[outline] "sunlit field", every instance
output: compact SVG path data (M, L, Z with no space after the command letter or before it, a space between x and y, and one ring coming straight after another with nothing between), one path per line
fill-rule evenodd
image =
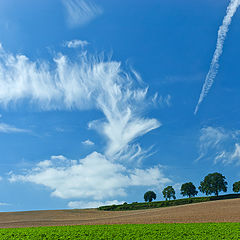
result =
M2 229L0 231L0 239L72 239L215 239L240 239L240 223L191 223L189 224L151 224L107 225L79 226L44 227L28 228Z

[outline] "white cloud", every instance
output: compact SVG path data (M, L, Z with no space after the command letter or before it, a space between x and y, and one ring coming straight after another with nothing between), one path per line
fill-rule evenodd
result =
M52 190L52 195L61 198L90 198L96 201L112 198L116 196L125 196L127 187L142 186L158 186L171 181L163 175L160 166L147 169L126 169L127 164L118 164L123 160L127 161L127 155L130 161L138 161L150 155L151 148L144 151L135 139L162 125L158 120L144 117L145 109L149 105L147 97L148 87L143 88L138 86L139 80L135 73L129 73L123 70L120 62L112 61L89 55L85 52L80 55L77 61L72 61L66 56L59 54L51 64L41 61L33 62L23 55L13 55L0 48L0 105L7 108L20 103L24 100L44 111L51 110L70 110L75 109L79 110L92 109L100 110L106 117L100 120L90 121L89 127L98 131L106 140L106 147L102 154L95 152L80 160L70 160L62 155L52 156L50 160L40 162L26 173L15 174L10 173L10 182L29 182L46 186Z
M229 137L229 134L222 128L216 128L208 126L210 127L201 128L201 135L200 137L201 147L205 149L206 148L213 147L217 147L218 145Z
M0 206L10 206L10 204L6 203L0 202Z
M42 168L46 168L51 166L52 164L50 160L46 160L39 162L37 165L37 167Z
M93 208L97 208L101 206L115 205L119 205L124 203L123 201L113 200L111 201L104 201L106 202L98 201L87 202L83 201L71 201L68 203L68 207L70 208L77 209L84 209Z
M0 175L0 181L4 180L3 179Z
M88 42L84 40L85 41L81 40L70 40L72 41L68 41L64 43L64 47L65 46L69 48L76 48L80 47L82 48L88 45L89 44Z
M126 169L123 165L112 162L100 153L95 152L78 161L76 160L67 160L63 163L53 160L44 161L39 163L33 168L29 170L26 174L18 175L11 173L9 178L10 182L29 182L46 186L52 190L52 196L54 196L65 199L77 198L84 199L90 198L98 201L99 200L112 198L118 196L125 196L127 187L142 186L157 187L162 186L172 181L164 176L160 166L156 166L148 169Z
M79 56L78 62L73 62L65 56L61 55L54 59L53 64L39 61L35 62L31 61L24 55L15 55L5 52L3 48L0 49L0 105L7 107L20 102L25 99L44 110L67 109L67 110L76 109L80 110L93 108L98 109L105 115L105 119L92 121L88 126L95 129L100 133L104 135L107 141L106 153L109 157L121 152L132 149L130 143L138 137L143 135L152 130L157 128L162 125L155 119L149 119L142 116L147 105L147 96L148 88L141 88L136 85L138 81L134 78L135 74L128 73L123 70L120 62L110 61L105 61L99 57L90 56L85 52Z
M57 155L55 156L54 154L52 157L51 155L51 160L56 160L54 159L63 160L67 160L67 158L65 156L61 155Z
M232 18L240 4L240 0L231 0L227 9L227 11L226 15L223 20L223 22L218 31L218 35L216 48L213 56L209 71L206 77L200 96L197 104L195 110L194 114L196 114L198 111L200 105L203 100L207 95L213 83L218 71L219 65L219 59L222 54L223 50L224 43L229 29L229 25L231 24Z
M134 75L136 79L140 84L144 84L144 83L140 74L132 67L130 67L131 71Z
M226 129L220 128L209 127L205 127L201 129L199 141L198 145L199 147L199 156L197 160L199 160L203 158L207 158L209 157L215 159L215 164L219 157L219 153L221 153L224 148L225 142L230 138L229 133L224 130Z
M126 147L117 153L110 157L114 160L117 160L121 162L131 162L137 160L136 162L137 164L141 164L142 160L147 158L157 153L152 151L153 147L154 146L152 146L145 150L141 148L142 147L138 144L133 144L130 146Z
M231 156L231 159L235 159L236 158L240 159L240 144L236 143L235 145L235 149ZM240 161L239 162L240 164Z
M18 128L4 123L0 123L0 132L5 133L26 133L30 132L29 130Z
M169 93L165 99L165 102L167 106L171 106L171 102L172 98L170 94Z
M199 156L198 160L205 158L209 159L213 159L214 163L222 162L224 164L230 164L235 162L236 164L240 164L240 134L239 130L227 130L223 128L206 127L201 129L201 132L199 140Z
M163 185L171 182L170 179L166 178L161 171L159 166L157 166L147 169L135 169L131 171L129 178L130 178L130 183L128 183L132 186L155 186L160 187L160 185Z
M89 22L99 15L102 14L103 10L91 0L85 1L87 0L62 0L62 2L64 5L66 9L67 13L67 20L70 27L76 27L81 26L88 23Z
M94 141L93 143L92 141L88 139L84 141L82 141L82 143L83 145L92 146L94 145Z
M164 106L170 107L172 105L171 100L172 102L172 98L170 94L168 94L168 95L164 97L162 96L158 96L158 93L155 93L154 98L153 96L152 101L156 106L159 105L162 107L166 107Z
M122 119L118 117L113 116L113 112L109 113L109 119L108 123L100 124L94 128L108 137L108 147L106 153L109 156L113 156L118 153L126 149L130 146L127 144L136 138L143 135L152 130L160 126L159 122L155 119L148 119L134 118L131 113L129 108L128 114L127 112L125 112Z
M221 161L225 164L229 164L236 163L238 165L240 165L240 145L240 141L238 141L239 143L235 143L234 147L232 147L227 153L226 150L224 150L216 157L215 161L218 162L216 161Z

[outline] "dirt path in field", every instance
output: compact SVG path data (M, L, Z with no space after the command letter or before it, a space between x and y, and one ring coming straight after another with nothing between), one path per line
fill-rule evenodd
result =
M40 211L18 212L12 212L0 213L0 228L19 227L53 226L72 225L84 225L107 224L135 224L158 223L181 223L204 222L240 222L240 199L233 199L229 200L224 200L201 203L179 206L146 210L124 211L113 212L109 211L100 211L95 209L75 210L56 210Z

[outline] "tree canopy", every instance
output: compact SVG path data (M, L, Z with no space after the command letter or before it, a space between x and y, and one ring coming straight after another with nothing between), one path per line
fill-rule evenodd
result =
M199 189L202 193L206 193L206 195L209 195L214 193L217 197L221 191L226 192L227 190L227 183L225 180L225 176L224 176L221 174L216 172L214 173L208 174L200 184Z
M171 198L176 199L175 195L175 191L173 187L171 186L167 186L169 187L164 188L163 192L162 190L163 195L166 200L169 199L170 201Z
M182 184L181 189L181 194L184 196L193 197L198 194L198 190L197 192L196 188L192 182L190 182Z
M155 192L151 191L149 191L144 194L144 198L145 202L149 201L147 202L152 202L153 198L155 201L156 197L156 196Z
M233 191L237 193L240 191L240 181L236 182L233 184Z

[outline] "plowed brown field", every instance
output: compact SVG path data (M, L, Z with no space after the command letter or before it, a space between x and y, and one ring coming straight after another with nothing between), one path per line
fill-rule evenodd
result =
M100 211L95 209L73 210L52 210L40 211L18 212L6 212L0 213L0 228L19 227L55 226L70 225L84 225L107 224L135 224L158 223L182 223L205 222L240 222L240 199L233 199L229 200L224 200L201 203L179 206L146 210L124 211L110 212L112 211Z

